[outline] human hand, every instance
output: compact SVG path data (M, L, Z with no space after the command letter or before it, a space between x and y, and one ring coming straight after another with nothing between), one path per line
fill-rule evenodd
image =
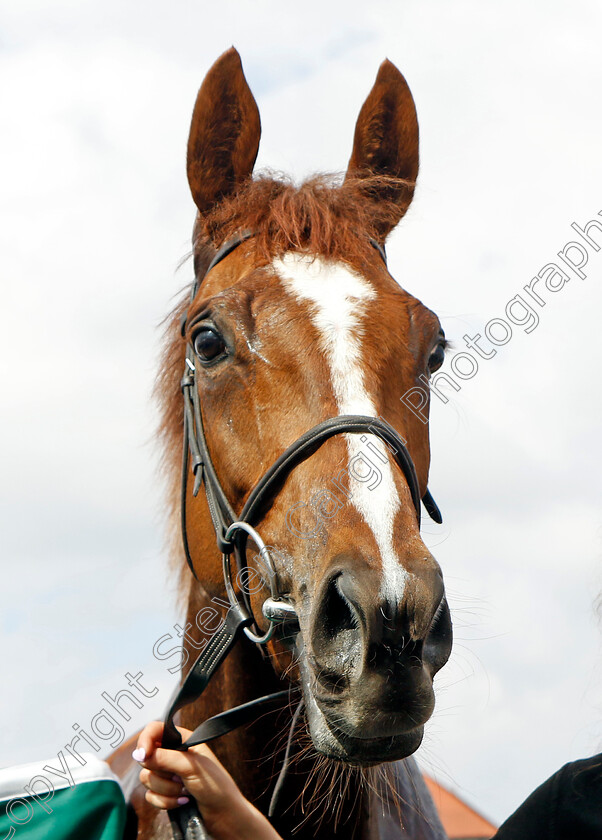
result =
M248 840L282 840L268 821L242 794L231 776L206 745L199 745L186 751L169 750L160 748L164 724L156 721L147 725L140 734L133 757L141 763L140 781L147 789L145 797L148 802L158 808L171 809L188 802L191 795L196 800L208 832L217 840L240 840L241 836ZM190 730L178 727L184 741L191 734Z

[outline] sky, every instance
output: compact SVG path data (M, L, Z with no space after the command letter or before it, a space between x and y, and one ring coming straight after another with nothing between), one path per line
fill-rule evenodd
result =
M125 673L140 673L155 693L126 725L127 734L161 714L174 683L177 654L158 660L152 650L160 637L177 639L178 609L165 551L164 510L151 390L158 363L162 319L191 277L190 263L177 267L188 251L194 212L185 177L185 145L195 93L212 62L233 43L261 111L263 136L257 165L303 177L317 171L342 171L349 157L355 119L385 56L405 74L416 100L421 132L421 170L413 207L388 242L390 269L399 282L438 314L453 346L443 369L457 382L432 400L430 487L444 514L443 526L424 522L424 538L443 568L456 631L453 658L437 678L437 707L417 756L424 769L498 823L561 764L602 750L602 661L596 599L602 588L600 429L602 393L598 371L602 252L589 245L582 279L557 256L579 237L571 225L602 218L601 6L593 0L570 2L388 0L306 3L174 0L169 4L86 0L0 0L0 231L2 428L2 592L0 596L4 679L0 710L4 721L0 766L53 756L101 710L109 696L127 686ZM502 329L491 325L518 295L531 302L532 316L514 304L511 337L485 360L470 379L453 356L468 349L462 336ZM524 287L551 262L565 267L569 281L554 292L539 284L543 306L526 297Z

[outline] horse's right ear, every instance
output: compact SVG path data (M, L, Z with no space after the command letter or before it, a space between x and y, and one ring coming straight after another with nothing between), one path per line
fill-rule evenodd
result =
M193 199L200 213L205 213L214 204L232 192L251 176L258 150L261 130L258 107L246 81L238 52L233 46L217 60L207 74L199 91L193 113L187 151L187 176Z
M373 87L362 107L356 124L352 154L349 163L346 178L351 179L366 179L366 199L374 204L374 220L382 241L405 213L412 199L419 165L418 143L419 137L417 116L413 98L405 78L389 60L385 60L381 65ZM379 220L378 207L384 201L388 205L388 212ZM395 178L407 183L394 185ZM380 181L372 176L383 176Z

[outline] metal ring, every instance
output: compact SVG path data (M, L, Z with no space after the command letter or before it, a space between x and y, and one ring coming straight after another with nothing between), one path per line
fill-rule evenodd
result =
M230 555L223 553L222 558L224 580L227 596L231 607L240 607L240 605L233 587L231 576L230 563ZM251 641L258 644L264 644L271 639L275 629L275 624L270 621L270 626L264 635L260 636L256 634L247 627L243 628L244 632ZM255 617L250 615L254 622L256 624Z
M272 637L274 633L276 624L270 623L267 631L263 636L259 636L254 633L249 627L244 627L243 631L248 638L253 642L261 645L267 643Z
M222 563L224 580L227 596L231 606L238 606L238 600L235 593L232 582L230 564L230 555L224 553L222 556Z
M237 530L243 530L252 538L259 550L259 554L266 565L269 577L269 585L272 598L278 599L278 592L276 584L276 574L266 546L259 534L254 528L244 521L240 521L230 524L224 536L224 542L231 542L233 536ZM231 605L239 604L232 584L229 555L223 554L223 560L224 580L227 594ZM244 627L244 633L252 642L262 645L268 642L272 637L275 631L275 623L270 622L267 631L262 635L257 635L249 627ZM254 616L252 616L255 626L258 626Z
M259 555L266 565L269 578L270 593L272 598L278 599L279 595L276 583L276 573L266 546L259 534L254 528L244 521L238 521L231 524L228 528L224 536L225 542L231 542L233 534L238 530L243 530L252 538L259 550Z

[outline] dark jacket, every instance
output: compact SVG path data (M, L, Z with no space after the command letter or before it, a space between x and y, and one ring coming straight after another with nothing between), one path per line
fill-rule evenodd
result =
M602 753L594 757L566 764L532 793L527 799L500 827L493 840L602 840Z

